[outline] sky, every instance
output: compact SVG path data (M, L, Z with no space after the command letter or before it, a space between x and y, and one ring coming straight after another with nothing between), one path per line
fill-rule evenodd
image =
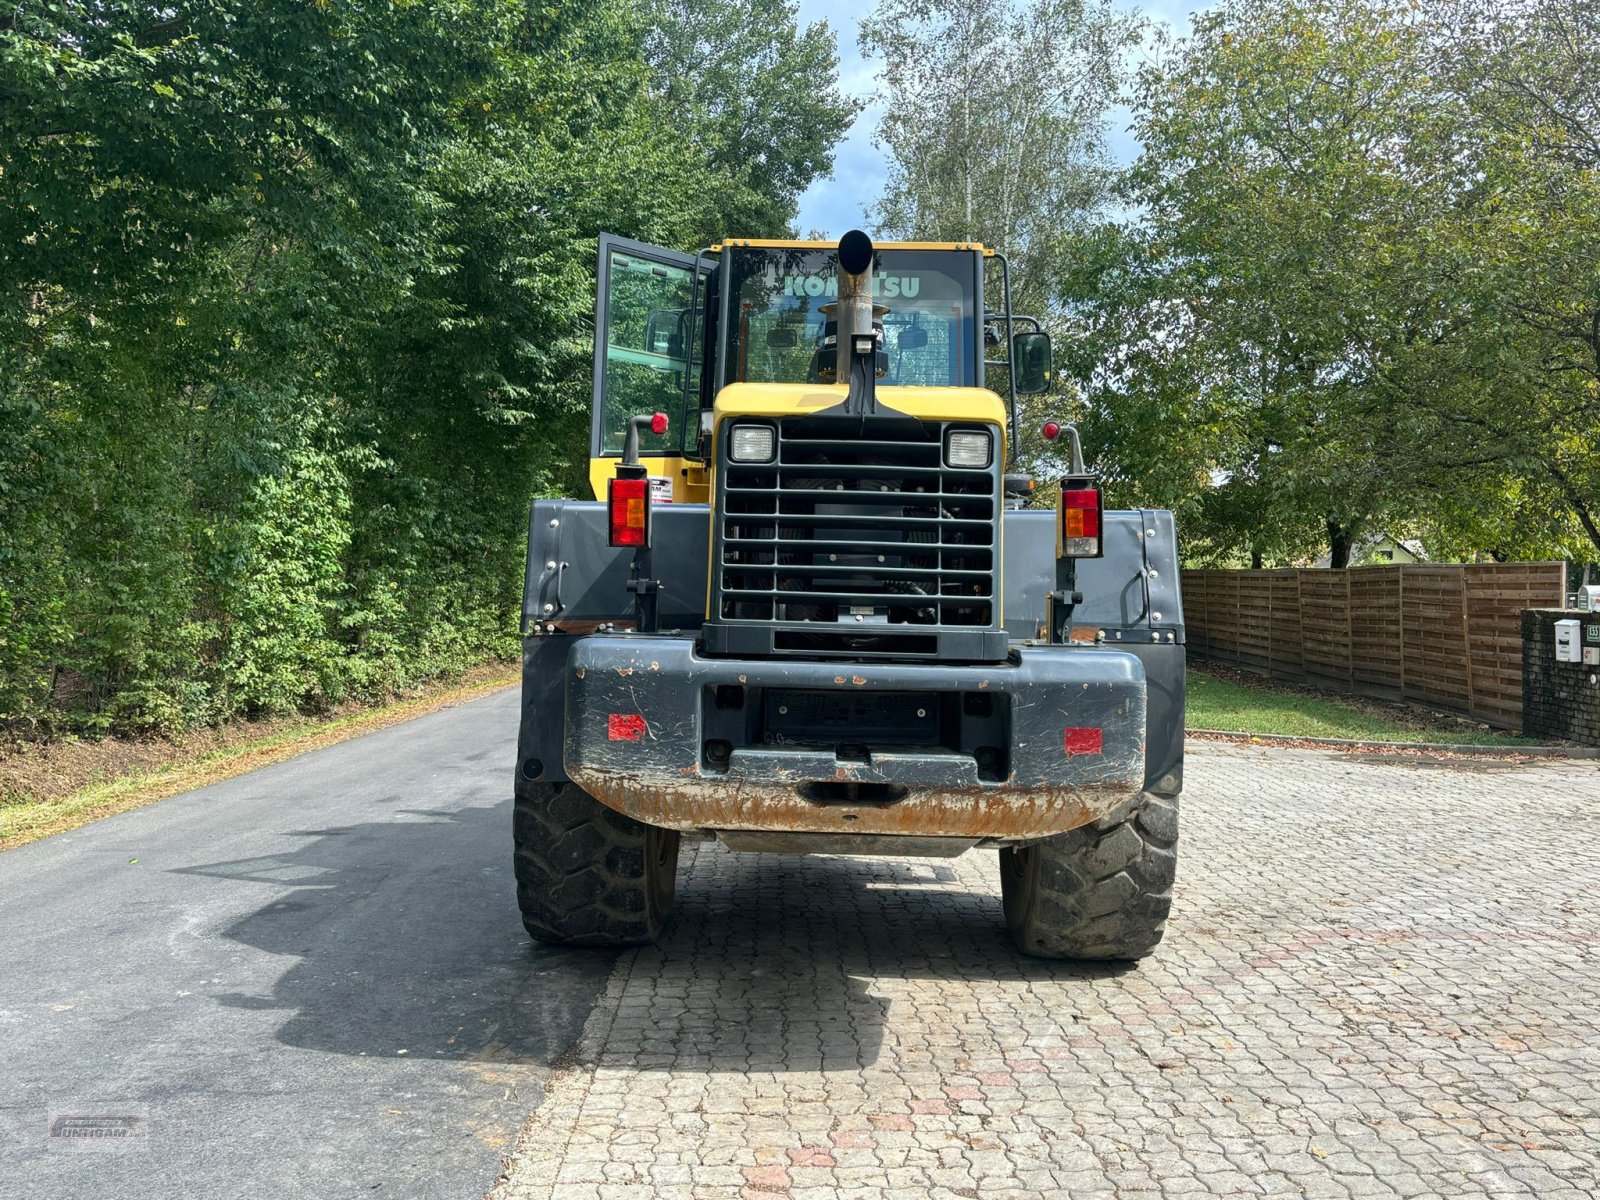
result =
M859 115L845 140L836 147L834 177L817 181L801 196L797 225L802 236L816 229L832 239L857 226L873 231L865 222L864 211L877 197L886 179L881 154L871 144L880 111L870 106ZM849 94L868 99L875 86L873 65L862 59L856 37L856 23L871 7L860 0L798 0L801 25L825 19L839 40L841 82ZM1180 33L1188 29L1188 16L1206 5L1185 0L1155 0L1144 5L1124 4L1120 7L1142 12L1147 18L1172 26ZM1128 130L1126 113L1114 111L1108 137L1110 148L1118 163L1130 163L1138 152L1138 144Z

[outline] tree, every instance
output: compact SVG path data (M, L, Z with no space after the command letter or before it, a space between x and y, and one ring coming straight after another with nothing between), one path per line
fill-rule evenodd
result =
M1464 282L1474 295L1475 372L1492 381L1498 413L1509 418L1484 430L1514 447L1520 469L1505 489L1508 496L1532 499L1545 508L1543 550L1580 554L1578 531L1588 542L1587 559L1600 550L1600 245L1600 10L1578 0L1519 0L1510 4L1462 0L1442 7L1435 29L1435 75L1461 96L1468 116L1462 145L1464 190L1470 205L1473 271ZM1504 524L1526 530L1524 519Z
M833 147L844 137L861 106L839 90L837 42L824 21L799 28L796 0L653 0L644 51L654 85L675 123L685 129L713 178L707 185L722 190L718 215L725 224L705 230L703 237L789 235L797 210L798 197L813 180L831 171Z
M1123 55L1137 38L1138 23L1102 0L880 0L860 29L862 51L880 63L882 117L876 139L888 156L888 179L873 216L885 235L909 239L982 241L1010 256L1017 308L1046 317L1054 307L1054 286L1078 233L1107 200L1112 171L1105 146L1105 114L1118 93Z
M1545 432L1563 413L1539 406L1531 376L1550 369L1518 346L1508 315L1529 308L1529 290L1499 258L1515 247L1594 210L1553 205L1504 220L1495 180L1526 176L1481 136L1484 95L1460 63L1463 41L1410 5L1379 0L1235 0L1196 18L1192 36L1168 46L1139 80L1135 123L1145 151L1125 181L1123 195L1140 216L1132 229L1102 231L1068 286L1085 337L1074 366L1092 396L1091 442L1119 470L1188 515L1208 554L1295 559L1319 536L1341 567L1360 533L1382 525L1479 520L1486 497L1523 494L1553 449ZM1559 519L1545 524L1542 545L1562 545Z

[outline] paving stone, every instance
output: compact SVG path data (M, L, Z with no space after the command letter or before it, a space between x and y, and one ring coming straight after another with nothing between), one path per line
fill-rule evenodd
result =
M1319 752L1202 745L1189 754L1175 913L1158 953L1134 967L1042 961L1019 956L1002 928L996 855L979 850L953 860L735 855L712 843L683 848L677 918L662 944L622 956L575 1052L576 1067L529 1119L492 1200L652 1196L853 1200L1011 1196L1162 1200L1222 1195L1348 1198L1517 1197L1569 1200L1600 1193L1600 771L1591 763L1545 762L1508 770L1375 763Z

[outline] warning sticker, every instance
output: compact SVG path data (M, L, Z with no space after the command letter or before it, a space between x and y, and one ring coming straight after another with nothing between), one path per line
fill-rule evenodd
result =
M672 481L669 477L649 476L652 501L657 504L669 504L673 502L673 490Z

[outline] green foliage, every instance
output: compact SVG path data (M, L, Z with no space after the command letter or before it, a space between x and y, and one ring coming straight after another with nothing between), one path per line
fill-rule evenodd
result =
M654 85L673 118L688 124L714 186L721 192L718 215L727 225L707 225L703 236L709 242L732 230L744 236L782 237L790 233L800 195L812 180L831 171L833 146L846 134L861 105L839 91L837 44L825 22L799 27L795 0L654 0L645 6L651 24L644 48Z
M1294 561L1329 546L1336 566L1364 533L1425 531L1438 551L1500 556L1568 556L1598 549L1600 333L1595 247L1600 241L1600 177L1592 136L1600 75L1600 18L1593 7L1560 0L1420 6L1394 0L1231 0L1195 18L1193 35L1164 46L1139 78L1134 122L1145 151L1123 184L1137 222L1091 235L1064 287L1080 332L1070 363L1090 399L1089 444L1139 498L1179 508L1197 559Z
M687 4L663 15L688 31L652 30L621 0L557 7L502 0L367 5L350 0L206 0L171 8L106 0L69 4L25 0L0 16L0 721L14 728L62 723L139 733L386 692L514 649L528 500L583 485L595 239L603 229L679 246L789 213L843 127L778 139L836 102L832 43L798 36L790 9L776 4L741 35L744 51L811 71L810 88L775 88L754 108L669 101L658 84L662 41L691 45L728 6Z

